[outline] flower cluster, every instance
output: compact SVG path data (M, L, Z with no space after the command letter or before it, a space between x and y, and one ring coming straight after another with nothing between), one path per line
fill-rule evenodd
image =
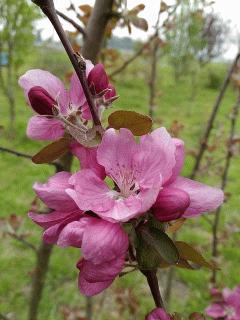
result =
M136 230L142 226L147 226L149 221L153 219L164 226L171 221L181 218L195 217L205 212L215 210L223 201L223 192L219 189L208 186L180 176L184 160L184 141L171 137L165 128L159 128L142 136L137 140L129 128L122 128L118 131L113 128L106 129L98 146L90 148L81 144L75 137L70 129L71 125L80 130L91 117L84 93L76 75L72 75L70 91L65 90L62 82L47 71L31 70L21 77L19 82L24 90L27 101L38 114L29 120L27 135L32 139L55 140L67 134L72 136L71 151L80 161L80 170L72 174L63 171L57 173L45 183L35 183L33 187L37 195L52 211L46 215L31 211L28 216L44 229L43 238L45 242L64 247L72 246L81 249L82 258L76 263L79 270L79 290L87 296L95 295L107 288L122 271L126 262L138 264L133 238ZM110 83L102 65L94 66L87 60L86 74L89 88L94 98L99 114L116 98L116 91ZM170 319L159 310L146 319ZM131 226L131 231L127 231L126 225ZM162 315L156 317L157 313Z
M213 303L208 307L207 307L205 311L207 316L211 317L213 319L232 320L236 320L240 319L240 286L237 286L232 290L228 288L223 289L222 292L217 289L213 288L211 291L211 295Z

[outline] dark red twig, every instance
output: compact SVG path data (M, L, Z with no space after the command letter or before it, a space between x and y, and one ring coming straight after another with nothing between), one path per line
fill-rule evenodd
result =
M144 274L146 278L151 291L152 296L153 296L156 307L165 309L163 301L161 295L157 278L156 271L148 270L142 270L140 271Z
M52 24L58 35L73 66L81 84L92 116L93 121L95 125L101 128L101 124L95 107L95 103L87 83L86 76L86 62L82 59L80 55L76 55L72 48L72 47L64 31L56 13L54 5L53 0L32 0L35 4L39 6L43 12L48 18Z
M56 11L56 12L58 15L59 16L63 19L71 24L72 24L72 26L82 34L84 38L86 37L86 33L84 28L82 27L72 19L63 13L57 10Z

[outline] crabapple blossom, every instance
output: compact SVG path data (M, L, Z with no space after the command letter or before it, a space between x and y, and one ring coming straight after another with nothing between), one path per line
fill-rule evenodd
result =
M55 140L63 136L66 131L66 120L74 125L79 126L79 131L83 125L83 121L91 119L91 114L81 84L75 72L72 76L70 83L70 89L66 90L62 81L49 72L38 69L28 71L20 77L19 84L23 89L28 103L38 115L30 118L27 129L27 134L31 139L38 140ZM89 60L86 60L86 75L89 79L92 88L97 89L96 104L98 107L102 104L110 104L116 96L115 88L108 82L108 78L102 65L98 65L94 66ZM98 111L101 113L102 109Z
M171 320L171 317L166 313L164 309L160 308L155 308L157 309L154 309L151 313L146 316L145 320Z
M184 142L179 139L171 139L175 146L175 165L172 171L171 177L163 184L156 201L152 208L153 213L158 220L163 221L168 221L175 220L181 217L188 218L197 216L202 213L215 210L218 206L222 204L224 196L223 192L219 189L200 183L190 179L179 176L181 170L184 163Z
M156 218L162 221L166 221L175 220L182 216L186 218L196 216L204 212L216 209L223 201L223 193L220 189L211 187L189 179L178 176L184 161L184 146L183 141L176 139L172 139L164 127L155 130L151 133L141 137L139 143L136 142L132 133L126 129L120 129L119 134L113 129L108 129L104 135L102 141L97 150L97 160L98 164L104 167L106 174L116 186L112 189L98 176L91 170L81 170L77 173L73 175L69 181L72 187L66 190L81 210L91 210L104 219L112 222L120 221L124 222L137 217L151 209Z
M223 289L222 294L220 294L219 290L217 293L217 300L210 305L210 306L206 308L205 312L207 316L211 317L213 319L236 320L240 319L240 286L238 286L232 290L228 288ZM212 296L214 300L214 297L216 294Z

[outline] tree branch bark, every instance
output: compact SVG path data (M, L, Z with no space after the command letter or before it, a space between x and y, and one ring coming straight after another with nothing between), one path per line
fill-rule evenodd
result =
M194 179L200 167L201 162L205 151L207 147L207 145L214 122L221 103L225 93L230 81L232 75L240 57L240 53L238 53L231 66L226 76L221 88L218 96L214 105L208 121L207 126L203 135L198 153L196 157L195 164L192 172L190 176L191 179Z
M96 63L102 44L103 39L104 37L105 29L110 18L110 14L112 11L113 0L96 0L92 13L89 19L88 24L86 28L86 32L87 36L82 49L82 54L86 59L90 59L92 62Z
M226 187L227 183L230 166L233 155L233 140L235 135L236 129L237 118L239 113L240 103L240 93L239 95L236 104L233 108L232 113L230 116L230 121L231 123L227 149L224 169L222 174L221 189L224 191ZM212 255L215 259L218 255L218 231L221 213L222 207L221 205L216 211L213 224L212 231L213 235L212 250ZM217 274L217 270L213 269L211 281L215 284L217 279L216 280Z
M63 19L71 24L72 24L72 26L76 29L82 34L84 38L86 37L86 33L84 28L82 27L72 19L71 18L67 16L63 13L57 10L56 11L56 12L58 15L59 16Z

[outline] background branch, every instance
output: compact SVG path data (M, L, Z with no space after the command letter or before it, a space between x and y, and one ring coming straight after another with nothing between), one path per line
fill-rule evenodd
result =
M238 53L231 66L226 76L218 96L214 105L208 121L207 126L203 135L198 153L196 157L195 164L192 172L190 178L194 179L200 167L200 164L207 146L211 131L213 127L214 121L216 117L218 111L223 98L226 90L228 86L232 75L240 57L240 53Z
M239 113L240 103L240 92L236 103L236 104L233 108L232 113L230 116L230 121L231 123L227 149L224 169L222 174L221 189L224 191L226 187L227 183L230 166L233 155L233 140L235 135L237 119ZM215 259L218 255L218 231L222 206L220 206L216 211L213 224L212 230L213 234L212 251L212 255ZM216 282L217 270L214 269L212 275L211 281L215 284Z
M84 38L86 37L86 33L84 28L82 27L72 19L67 16L63 13L57 10L56 11L56 12L58 15L59 16L63 19L68 22L82 34Z

